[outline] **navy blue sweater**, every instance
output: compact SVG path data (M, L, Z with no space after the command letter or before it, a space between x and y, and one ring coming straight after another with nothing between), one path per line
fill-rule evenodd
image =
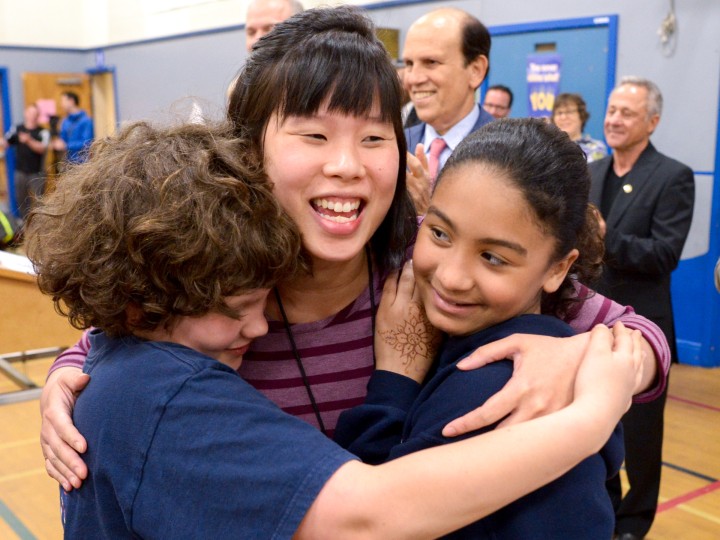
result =
M574 335L572 329L558 318L541 315L524 315L468 336L448 338L423 387L406 377L378 369L370 379L365 403L342 414L335 435L336 441L368 463L378 463L427 448L449 443L494 429L495 425L455 438L443 437L441 431L447 423L480 406L506 384L512 374L512 362L506 360L492 363L476 370L461 371L456 368L457 362L481 346L516 333L524 333L563 337ZM601 452L588 458L557 480L509 505L497 512L448 536L454 539L599 539L606 540L612 536L614 521L613 509L605 488L606 479L618 473L624 454L621 429L619 425Z

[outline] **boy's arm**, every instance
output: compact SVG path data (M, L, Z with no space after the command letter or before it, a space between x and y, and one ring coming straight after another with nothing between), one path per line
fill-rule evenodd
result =
M656 399L663 391L666 385L671 359L669 344L664 334L656 324L644 317L635 313L632 307L622 305L600 294L589 289L582 284L576 283L578 296L585 299L578 313L567 321L576 332L583 333L589 332L596 324L603 324L611 328L617 321L621 322L628 328L639 330L643 337L643 347L646 354L643 380L633 401L637 403L644 403Z

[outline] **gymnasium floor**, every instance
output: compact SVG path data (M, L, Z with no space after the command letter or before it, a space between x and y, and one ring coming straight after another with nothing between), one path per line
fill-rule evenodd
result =
M667 402L663 476L658 516L647 540L720 540L720 368L710 369L678 365L672 368L669 397ZM37 398L29 401L0 405L0 540L60 539L62 534L59 518L57 485L45 475L39 440L40 419ZM42 384L50 360L34 360L15 367L38 384ZM0 373L0 392L12 392L18 388Z

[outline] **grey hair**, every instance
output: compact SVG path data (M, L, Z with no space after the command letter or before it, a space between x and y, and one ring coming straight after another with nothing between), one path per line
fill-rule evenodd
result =
M625 85L629 85L638 86L646 89L647 93L647 106L648 118L650 118L656 114L661 117L663 105L663 98L659 87L653 82L648 79L636 76L626 76L621 78L619 85L615 88Z

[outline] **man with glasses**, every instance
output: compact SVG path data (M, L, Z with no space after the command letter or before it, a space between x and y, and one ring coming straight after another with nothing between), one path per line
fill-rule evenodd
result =
M500 84L489 86L485 96L483 106L484 110L497 119L508 117L511 111L513 100L513 94L509 87Z

